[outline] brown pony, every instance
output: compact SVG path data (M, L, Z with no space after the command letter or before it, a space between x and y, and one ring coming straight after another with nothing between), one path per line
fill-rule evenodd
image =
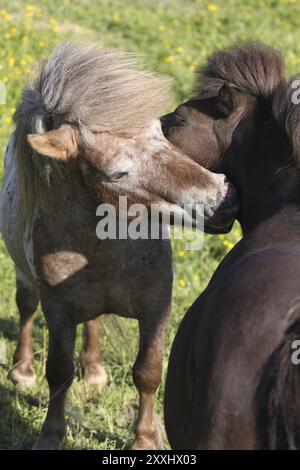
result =
M179 449L300 449L300 299L299 290L300 268L300 138L300 116L298 80L285 81L283 60L280 54L268 47L257 44L247 44L228 51L220 51L213 55L200 75L199 92L195 97L162 119L164 132L170 141L207 168L223 172L232 180L240 192L241 209L238 217L243 229L243 238L227 256L218 268L207 288L188 311L180 326L173 345L169 363L165 395L165 418L167 433L172 447ZM203 154L202 135L206 135L206 150Z
M205 229L216 231L229 228L237 212L236 193L223 176L210 173L174 147L162 135L160 121L156 118L167 105L165 82L138 70L132 58L113 51L107 51L91 46L68 44L59 48L42 67L33 83L25 89L15 117L16 129L10 140L6 154L4 182L0 200L1 230L8 250L16 265L17 303L20 313L20 335L14 359L15 367L11 377L19 383L31 383L33 379L31 336L33 316L40 299L49 330L49 347L46 373L50 391L49 410L35 449L57 449L65 433L64 407L67 389L71 384L74 370L73 355L77 323L87 322L88 341L84 346L82 360L91 381L105 382L105 373L99 362L97 343L97 316L111 312L139 320L140 347L133 371L134 382L139 392L140 405L134 449L151 449L159 446L153 411L153 397L160 380L163 343L170 310L172 287L171 247L168 239L136 239L128 237L124 239L102 238L96 230L99 221L96 214L99 205L107 204L118 210L119 196L127 196L128 207L140 202L149 209L155 203L165 214L175 210L185 215L185 203L205 203ZM118 211L116 224L128 216Z

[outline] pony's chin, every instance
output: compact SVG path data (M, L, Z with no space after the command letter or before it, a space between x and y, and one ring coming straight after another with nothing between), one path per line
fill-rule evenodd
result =
M205 224L204 229L205 233L211 234L213 235L222 234L226 234L230 232L233 226L234 222L234 219L229 225L221 226L220 227L214 226L209 226Z

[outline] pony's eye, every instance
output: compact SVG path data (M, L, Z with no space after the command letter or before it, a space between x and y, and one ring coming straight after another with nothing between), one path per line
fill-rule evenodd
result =
M128 173L126 172L117 172L112 175L111 176L111 180L113 181L117 181L123 178L123 177L128 175Z

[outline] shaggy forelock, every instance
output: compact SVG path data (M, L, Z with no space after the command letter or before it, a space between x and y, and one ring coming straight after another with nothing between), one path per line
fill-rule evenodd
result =
M67 43L58 48L41 68L36 78L23 94L23 103L30 115L30 102L34 101L33 97L40 101L40 112L36 116L36 130L40 133L44 118L44 128L57 127L64 122L70 122L85 127L94 132L100 132L104 131L117 132L127 128L132 128L146 125L150 120L163 114L169 103L169 95L167 85L168 80L155 77L152 73L140 71L133 56L112 50L105 50L94 44L85 45L73 43Z
M225 81L232 83L242 92L258 97L268 98L284 78L284 61L282 55L273 48L257 42L248 42L240 46L235 46L225 51L218 51L209 58L207 63L199 72L196 93L201 94L215 93Z

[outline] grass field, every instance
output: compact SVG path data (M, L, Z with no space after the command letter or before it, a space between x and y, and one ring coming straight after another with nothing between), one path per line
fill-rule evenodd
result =
M149 68L174 78L174 105L190 95L195 71L213 50L249 38L256 38L284 50L288 75L300 70L300 0L289 1L269 0L216 0L211 2L204 0L127 1L113 0L31 0L30 4L22 0L0 0L0 78L6 85L7 103L0 106L0 151L2 156L11 127L11 120L24 83L31 72L35 59L45 55L56 44L66 39L90 39L99 41L105 46L138 53ZM119 332L109 316L103 322L101 345L110 383L102 393L85 388L78 375L70 391L66 413L68 425L66 449L121 449L129 447L133 437L132 428L137 409L137 393L132 383L131 370L137 349L137 324L133 321L122 321L123 333ZM34 336L35 364L38 377L37 384L28 391L16 390L7 378L17 337L17 312L14 300L15 290L13 266L0 239L0 347L6 346L7 363L0 366L0 448L31 448L46 413L47 386L44 376L47 345L47 333L41 311L37 315ZM179 323L188 307L204 288L219 262L239 238L240 229L236 226L229 236L205 236L205 247L198 252L184 250L184 241L174 241L175 282L172 319L168 334L164 365L165 372L171 343ZM156 411L162 421L163 383L157 395ZM78 334L78 345L75 360L77 365L81 340Z

